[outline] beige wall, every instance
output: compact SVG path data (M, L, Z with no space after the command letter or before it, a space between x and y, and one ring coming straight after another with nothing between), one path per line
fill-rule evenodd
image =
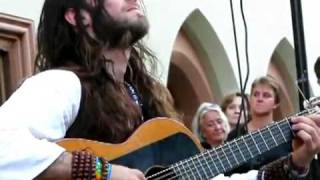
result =
M42 0L1 0L0 3L0 12L9 14L26 18L30 19L34 21L36 26L38 23L40 14L42 6L44 1Z
M146 40L161 61L161 72L163 83L167 82L170 61L176 38L180 29L191 14L198 11L204 18L205 23L199 23L195 18L191 24L194 33L202 36L199 40L202 48L207 48L202 55L207 55L209 66L219 66L220 72L206 72L206 76L209 78L211 85L216 87L218 92L223 92L227 93L225 89L235 89L232 85L224 83L235 80L238 84L238 72L231 20L231 15L229 1L213 0L144 0L147 7L147 12L151 25L150 33ZM278 44L284 37L293 47L293 42L291 22L290 1L286 0L281 1L275 0L245 0L244 5L245 15L247 19L247 25L249 29L249 42L250 74L249 85L256 76L265 75L268 71L268 66L272 56ZM303 8L305 27L307 53L309 72L309 77L313 92L320 95L320 89L317 85L313 71L313 67L316 57L320 55L319 51L320 43L320 26L318 18L317 11L320 7L320 1L303 1ZM6 13L24 17L33 20L36 27L37 26L43 0L1 0L0 11ZM246 67L244 61L244 35L238 1L234 1L237 29L242 71L246 73ZM209 28L203 26L207 22L218 38L212 38L212 31L203 31ZM221 47L215 52L216 47L209 48L213 43L210 41L217 41ZM219 64L218 58L228 62L224 64ZM216 55L221 49L225 50L222 55ZM295 71L295 69L289 69L289 71ZM239 89L239 84L235 85ZM211 78L218 77L218 79Z

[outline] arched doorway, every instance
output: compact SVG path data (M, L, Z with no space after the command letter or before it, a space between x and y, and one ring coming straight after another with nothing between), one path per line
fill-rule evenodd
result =
M281 119L293 113L298 111L298 104L297 87L295 84L296 78L296 70L295 63L294 50L286 38L283 38L279 43L272 54L268 69L268 75L272 76L279 82L281 90L280 99L281 99L280 103L280 107L275 111L274 115L274 119L277 120Z
M172 52L167 85L174 99L176 107L184 116L183 120L186 126L190 128L192 121L192 117L200 104L205 101L220 103L224 95L237 89L237 85L235 77L228 58L224 49L218 37L208 21L198 9L193 11L185 21L177 34Z
M193 58L182 52L175 50L172 55L169 71L168 82L168 88L174 98L175 106L178 111L183 114L183 120L185 125L190 128L191 126L193 116L200 103L206 101L213 101L213 96L209 86L208 81L201 67L198 62L197 64L198 59L195 55ZM193 51L192 49L189 49L189 53Z

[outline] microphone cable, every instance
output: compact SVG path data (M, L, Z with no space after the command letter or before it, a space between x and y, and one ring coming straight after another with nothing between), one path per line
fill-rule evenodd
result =
M230 5L232 21L234 38L236 54L238 70L239 75L240 91L242 97L241 98L241 106L240 115L237 122L236 129L235 129L238 135L240 133L239 130L241 115L243 112L244 114L244 124L246 131L247 129L248 118L247 113L249 113L245 111L245 102L247 106L248 109L249 107L249 103L247 98L245 94L245 90L247 85L250 72L248 50L248 34L247 25L244 13L243 6L243 0L240 0L240 7L242 20L244 25L245 41L245 55L247 71L244 84L242 82L242 69L241 71L239 52L237 37L237 31L235 23L234 11L233 4L232 0L230 0Z

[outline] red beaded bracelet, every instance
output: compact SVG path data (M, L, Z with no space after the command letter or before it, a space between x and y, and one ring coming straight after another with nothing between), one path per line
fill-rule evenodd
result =
M110 180L111 172L111 164L105 159L104 158L95 156L88 152L84 151L75 151L73 152L72 153L72 173L71 175L72 179L79 180L86 180L90 179L101 180Z

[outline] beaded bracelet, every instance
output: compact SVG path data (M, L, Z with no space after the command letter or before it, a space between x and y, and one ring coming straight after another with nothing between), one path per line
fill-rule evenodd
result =
M89 179L87 178L92 177L92 169L94 168L92 165L93 160L93 156L89 153L84 151L79 151L81 152L72 152L72 173L71 175L72 179L80 180L85 179Z
M287 173L289 177L289 178L294 179L304 178L308 175L309 171L309 168L304 168L298 167L293 163L292 159L292 155L290 154L288 158L286 163L284 164L284 168Z
M112 168L112 164L108 163L107 162L107 167L106 174L107 172L106 179L104 180L110 180L111 178Z
M100 157L96 157L96 161L95 172L95 179L98 180L102 180L102 176L103 166L102 162L103 163L102 159Z
M73 152L72 153L72 173L71 175L72 179L79 180L86 180L90 179L101 180L110 180L111 174L111 169L112 165L105 159L101 157L97 157L85 151L75 151Z
M302 179L308 175L309 169L305 169L302 173L302 170L301 172L296 169L295 168L293 162L292 164L291 153L290 155L282 158L266 165L261 168L258 173L258 180L276 180L274 179L281 180L297 180Z

